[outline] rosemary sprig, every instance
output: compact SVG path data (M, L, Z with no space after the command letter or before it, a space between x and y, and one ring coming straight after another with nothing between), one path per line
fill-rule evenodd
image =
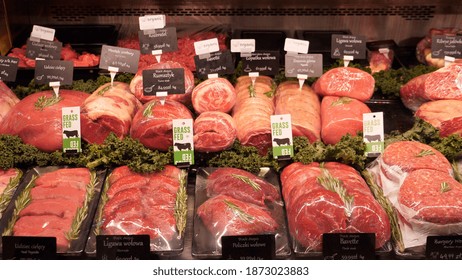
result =
M50 97L42 96L40 96L34 104L35 108L41 111L45 108L49 106L51 106L61 101L63 97L54 95Z
M435 155L435 153L431 150L423 150L423 149L414 157L422 157L430 155Z
M443 193L450 191L451 189L448 183L446 182L442 182L440 186L440 192Z
M187 172L183 170L182 171L180 175L180 186L177 192L174 211L174 217L176 221L176 226L178 230L179 236L182 236L185 230L187 221L187 190L186 192L187 179L186 181Z
M257 183L253 181L249 178L245 176L236 174L232 174L231 176L240 180L249 185L256 191L261 191L261 186Z
M224 203L240 218L243 222L247 223L251 223L255 218L251 215L245 212L235 204L227 200L224 200Z
M110 84L106 86L100 90L100 91L96 94L101 96L104 95L104 93L108 91L112 86Z
M332 102L330 106L333 107L341 105L347 104L353 101L354 100L348 97L340 97L339 99L333 102Z
M157 101L153 101L147 105L143 112L143 116L145 117L149 117L152 116L152 108L156 105Z
M369 186L375 198L388 215L390 222L392 239L394 240L395 244L400 252L402 252L405 250L403 240L402 234L401 233L397 214L388 198L386 198L381 187L376 184L373 174L366 170L363 170L362 174Z
M337 178L333 177L329 172L328 170L323 168L323 175L318 177L317 178L317 182L327 190L337 193L344 204L345 208L345 212L347 217L351 216L353 209L353 207L354 197L349 195L348 196L347 189L342 186L342 182Z
M268 98L272 98L274 96L277 86L275 82L274 81L273 79L271 82L271 90L264 93L264 96L265 94Z
M251 83L248 88L249 92L249 96L252 97L256 97L256 93L255 88Z
M74 217L72 223L70 231L65 234L66 238L69 240L73 240L78 239L80 233L80 229L83 222L88 215L89 210L89 206L93 197L95 193L95 188L98 181L95 171L92 170L89 184L87 184L86 189L86 193L84 202L82 207L78 208Z
M107 192L110 186L109 182L110 180L110 175L106 180L103 188L101 192L101 195L98 210L96 215L94 233L96 235L100 235L102 222L103 214L103 210L105 206L109 199Z
M0 218L2 217L2 213L4 212L8 205L22 177L23 173L20 169L16 169L17 173L15 177L10 178L9 182L7 186L4 190L2 194L0 194Z
M27 185L18 197L15 202L15 208L13 212L13 214L7 226L2 234L2 236L8 236L13 235L13 228L19 217L19 213L30 203L31 199L31 193L30 195L31 190L35 185L35 181L37 177L36 175L32 175L31 179Z

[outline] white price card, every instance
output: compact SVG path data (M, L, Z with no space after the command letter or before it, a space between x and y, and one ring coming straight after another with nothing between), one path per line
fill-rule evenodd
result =
M284 46L284 49L286 52L295 53L307 54L308 53L309 45L309 41L296 39L286 38Z
M164 28L166 24L166 16L164 15L147 15L145 16L139 17L139 22L140 30L147 30Z
M293 139L292 135L291 114L285 114L281 115L271 115L271 129L273 153L273 157L276 159L292 158L294 153L293 150Z
M32 31L30 35L33 38L44 39L42 40L53 41L55 38L55 30L52 28L50 28L38 25L34 25L33 27L32 25Z
M218 39L216 38L212 38L212 39L197 41L198 42L194 42L194 46L196 54L197 55L202 55L219 51L219 46Z
M63 152L68 153L77 153L81 152L81 136L80 113L80 107L62 107L62 122Z
M376 157L382 153L384 149L384 131L383 112L375 112L371 113L367 113L363 114L363 140L366 145L365 155L369 157Z
M174 163L175 165L182 164L187 164L191 165L194 164L194 152L193 129L193 119L173 119L173 141Z
M231 52L236 53L250 53L255 52L256 45L255 40L256 39L232 39L231 42Z

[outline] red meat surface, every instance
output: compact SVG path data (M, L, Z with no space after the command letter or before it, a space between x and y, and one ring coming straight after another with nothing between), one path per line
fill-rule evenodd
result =
M43 185L48 188L52 188L56 186L61 186L61 184L71 183L73 188L74 187L85 190L86 186L90 183L91 175L87 168L63 168L55 171L46 173L39 176L35 181L36 187Z
M15 105L20 101L13 91L2 81L0 81L0 124L7 114L12 108Z
M14 168L9 168L11 169L3 170L0 169L0 197L4 191L12 179L13 179L18 176L18 169Z
M194 121L194 125L193 129L194 133L194 149L200 152L214 152L226 150L232 146L236 138L237 131L236 130L236 126L233 118L228 114L220 112L213 112L205 112L198 116Z
M204 81L199 84L193 89L192 96L192 104L196 112L199 114L209 111L217 111L226 113L230 112L235 104L236 100L236 94L235 90L233 86L227 79L223 78L212 78Z
M431 124L436 128L440 130L440 136L445 137L452 134L460 134L462 129L462 125L460 119L462 116L462 100L438 100L434 101L430 101L422 104L416 112L415 116L420 118Z

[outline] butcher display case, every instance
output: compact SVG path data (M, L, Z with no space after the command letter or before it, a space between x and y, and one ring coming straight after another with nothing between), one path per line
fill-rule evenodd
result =
M178 1L120 0L75 0L70 2L58 0L3 0L0 9L0 54L14 56L25 46L34 25L56 29L55 38L78 56L89 54L100 57L104 45L140 48L137 36L140 30L139 18L148 15L166 15L166 26L175 27L181 47L190 48L178 56L195 77L195 83L199 83L194 63L193 42L215 36L219 37L220 50L229 49L231 39L255 39L257 51L279 53L281 70L285 64L285 43L288 38L308 40L310 53L323 54L322 63L325 68L341 63L331 56L331 35L365 36L368 54L386 48L392 53L390 65L391 69L409 68L429 63L416 47L432 28L462 28L462 2L450 0L293 0L281 1L259 0L252 1L234 0L182 0ZM185 205L187 220L184 234L174 248L162 249L162 255L151 250L149 257L164 259L216 259L221 257L221 249L209 248L211 236L196 212L200 202L206 202L208 193L205 189L205 172L220 165L206 167L206 163L217 158L217 153L207 151L200 155L188 170ZM372 112L383 112L385 135L403 133L415 126L414 112L402 103L398 91L393 98L377 90L365 103ZM323 257L319 250L313 253L293 240L295 233L290 231L291 225L281 198L280 204L273 205L272 212L277 212L279 226L277 239L278 253L274 258L283 259L305 258L318 259ZM375 258L384 259L408 258L413 259L425 258L424 249L399 254L399 249L392 250L391 240L386 239L376 252ZM96 80L102 76L109 77L108 71L90 63L74 66L73 79ZM13 87L28 87L34 78L35 61L25 60L19 67L16 80L7 84ZM71 257L89 259L96 257L96 233L92 232L86 250L79 248L80 255ZM390 217L396 217L380 191L372 192ZM277 172L271 169L271 182L278 186L279 193L283 194L284 190ZM369 69L369 56L352 62ZM92 227L100 226L101 217L87 217L95 223ZM232 63L238 70L240 56L235 54ZM370 186L381 183L363 175ZM147 64L155 62L153 56L139 62ZM142 107L146 117L154 105ZM274 161L284 167L292 161ZM102 206L91 205L102 215ZM342 197L342 203L348 206L348 198ZM139 107L151 100L140 100ZM13 212L15 204L10 204L8 209ZM249 218L237 210L239 217ZM399 230L392 225L391 234ZM219 244L222 240L213 240L213 245ZM196 182L201 182L201 188L197 189ZM325 168L316 166L319 173ZM138 74L138 84L143 82ZM374 167L371 159L366 162ZM258 166L263 169L274 166ZM102 168L99 172L103 173L107 170Z

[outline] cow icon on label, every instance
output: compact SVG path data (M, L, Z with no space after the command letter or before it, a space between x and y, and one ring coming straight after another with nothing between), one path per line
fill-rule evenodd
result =
M291 143L290 144L290 139L288 138L274 138L274 140L273 140L278 146L285 145L290 145Z
M191 150L191 143L175 143L174 145L179 151L186 150Z
M376 141L377 142L381 141L381 135L368 135L364 136L364 139L368 141L366 142L370 142L368 143Z
M78 132L77 130L64 130L63 133L65 136L66 134L66 138L77 137L79 137Z

